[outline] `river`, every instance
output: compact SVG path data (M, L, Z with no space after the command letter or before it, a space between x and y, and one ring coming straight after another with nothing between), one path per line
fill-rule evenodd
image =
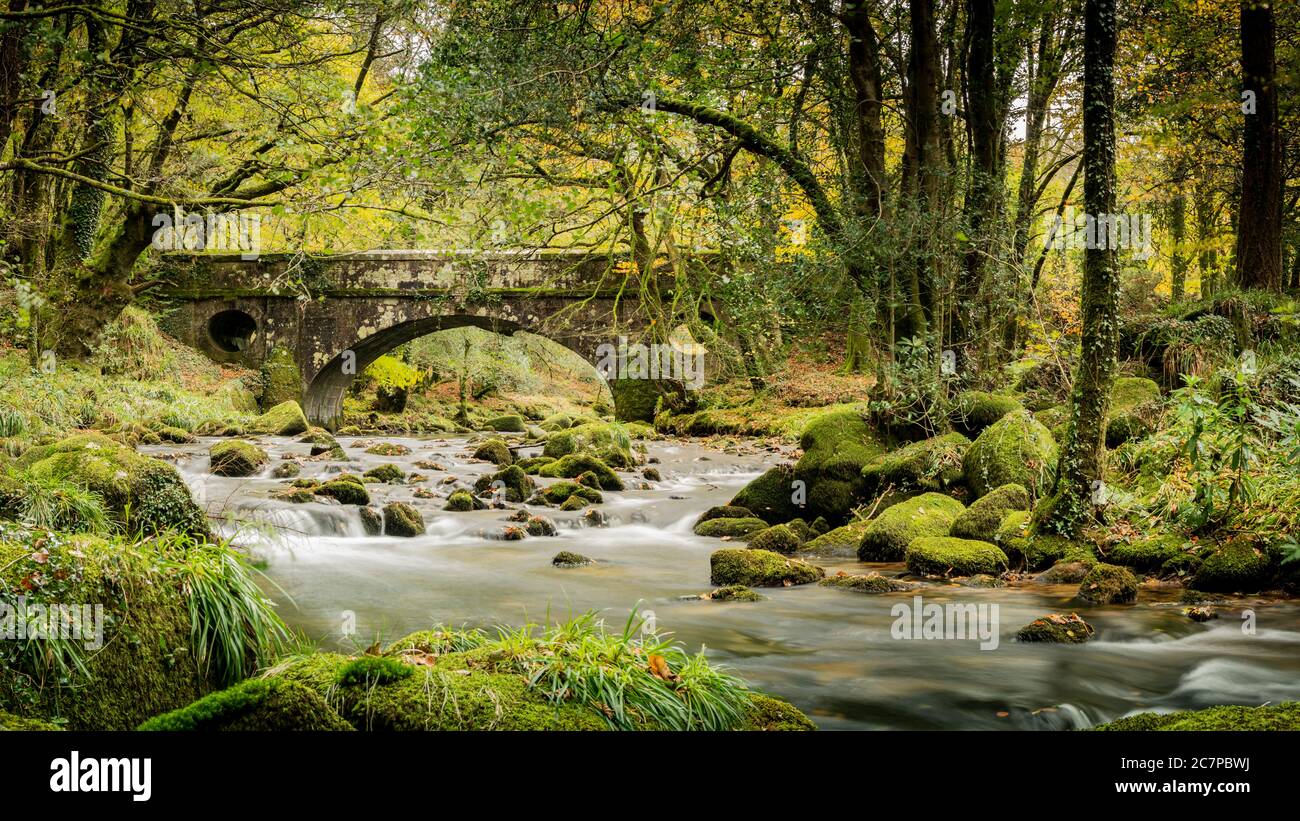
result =
M273 459L260 476L238 479L210 476L206 450L215 440L142 449L172 459L225 533L247 548L279 590L270 590L285 621L324 648L353 650L438 623L486 628L563 618L592 609L602 610L611 629L621 630L633 606L654 617L655 626L747 679L754 687L787 698L825 729L1061 729L1086 727L1136 711L1198 708L1218 704L1259 704L1300 698L1300 604L1261 597L1234 600L1218 608L1220 618L1202 625L1185 618L1174 591L1143 591L1136 606L1095 606L1074 600L1075 587L1025 582L989 589L927 583L920 591L926 603L997 604L997 647L983 650L978 640L894 639L894 605L912 603L915 592L869 595L811 585L762 590L763 602L731 603L687 598L709 590L709 555L725 543L692 534L693 521L708 507L726 502L743 485L783 456L752 445L728 454L690 440L646 443L664 479L645 490L627 473L628 491L605 494L606 527L587 526L579 513L538 508L560 526L558 536L509 541L494 539L511 511L445 512L445 496L495 467L468 458L467 438L340 437L347 461L303 462L302 477L364 471L385 461L426 476L436 498L415 498L416 485L368 485L375 506L396 500L416 505L426 520L427 534L417 538L366 537L357 508L324 503L288 504L268 498L283 485L269 473L285 454L306 456L310 446L268 436L259 441ZM1096 639L1082 646L1019 644L1012 639L1019 627L1046 613L1076 611L1097 628ZM901 565L865 565L848 556L813 560L828 570L901 572ZM554 568L550 559L564 549L597 559L592 567ZM413 451L407 456L376 456L357 446L379 441L401 443ZM445 472L413 467L420 460L441 464ZM354 617L355 636L342 635ZM452 475L460 485L439 484Z

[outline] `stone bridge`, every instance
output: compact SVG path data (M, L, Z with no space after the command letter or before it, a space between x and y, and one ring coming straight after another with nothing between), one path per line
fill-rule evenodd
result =
M671 299L671 278L662 275L642 284L617 257L549 250L528 252L376 251L320 257L286 254L247 260L236 254L167 255L169 284L158 293L178 308L167 326L174 335L217 361L298 371L294 386L309 420L333 429L340 423L344 393L353 377L381 355L410 340L442 329L473 326L509 335L523 329L564 344L595 366L601 344L615 344L620 334L635 340L647 330L647 320L640 308L643 288ZM644 418L647 409L620 397L645 391L622 391L611 381L621 418Z

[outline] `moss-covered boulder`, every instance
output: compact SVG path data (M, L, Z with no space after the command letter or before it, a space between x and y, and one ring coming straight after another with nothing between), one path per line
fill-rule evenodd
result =
M464 489L458 489L450 494L444 507L444 510L456 512L466 512L484 508L486 506L469 491Z
M69 730L131 730L147 719L181 707L249 675L269 662L287 633L258 588L245 561L230 547L214 544L195 546L171 537L121 540L9 529L0 543L0 602L15 613L20 594L30 614L36 605L76 607L78 635L40 641L39 653L28 642L0 641L0 710L24 718L56 719ZM204 604L220 608L229 620L223 623L191 621L192 605L200 590Z
M1149 536L1132 542L1121 542L1111 546L1107 553L1107 561L1113 564L1124 566L1143 572L1157 572L1168 562L1182 555L1185 542L1184 537L1169 534Z
M840 527L832 529L806 542L803 546L803 552L823 556L855 556L862 541L865 531L870 524L870 520L862 519Z
M906 548L905 559L909 571L919 575L946 576L971 576L979 574L997 575L1007 570L1008 561L1004 552L995 545L987 542L942 536L916 538Z
M312 493L317 496L332 498L344 505L370 505L369 493L362 481L354 476L341 475L311 489Z
M1092 728L1101 731L1189 731L1198 732L1221 731L1300 731L1300 702L1285 702L1280 704L1260 707L1232 706L1219 706L1197 711L1184 711L1160 714L1144 713L1123 718Z
M1248 538L1237 538L1207 547L1202 561L1194 576L1192 586L1198 590L1210 592L1255 592L1268 588L1275 575L1276 567L1272 557Z
M552 559L552 565L556 567L567 568L581 567L595 564L594 560L586 556L570 551L559 551Z
M995 542L997 534L1008 513L1029 510L1029 494L1023 486L1015 484L1008 484L994 489L974 502L953 522L950 535L959 538Z
M402 469L391 463L384 463L368 470L362 476L365 478L371 479L379 483L400 484L405 481L406 475Z
M306 432L310 426L302 409L298 402L290 400L277 404L264 413L250 421L244 428L246 433L254 435L268 435L291 436Z
M652 422L661 396L679 396L683 391L682 384L676 380L636 379L613 379L608 382L614 402L614 412L617 419L624 421Z
M778 524L803 515L804 510L794 503L793 498L796 491L796 476L789 466L778 466L765 472L742 488L730 502L729 506L742 507L752 511L754 515L771 524ZM805 481L804 492L807 496L807 486Z
M801 540L792 527L784 525L775 525L750 535L747 541L750 548L757 550L765 550L785 554L795 553L801 545Z
M1159 418L1162 401L1161 391L1155 380L1139 377L1122 377L1115 380L1111 393L1110 404L1107 414L1106 443L1108 447L1116 448L1128 441L1142 438L1153 431Z
M808 423L801 437L800 444L804 452L794 467L795 478L804 483L804 509L789 510L793 503L787 500L785 515L773 519L753 505L744 503L739 495L734 503L750 507L758 515L776 524L804 514L810 517L822 516L832 521L844 521L853 509L863 501L867 492L866 482L862 476L862 469L883 452L883 446L869 423L865 405L822 413ZM792 492L787 481L784 495L789 498Z
M720 586L740 584L750 587L790 586L810 583L824 577L825 571L819 567L769 551L746 549L721 549L710 555L711 583Z
M765 598L760 594L743 585L730 585L722 587L718 587L704 596L713 601L740 602L754 602L761 601Z
M1098 604L1108 604L1131 603L1135 601L1138 589L1138 580L1128 569L1115 565L1099 563L1091 568L1080 584L1078 594L1081 599Z
M359 514L363 529L367 536L374 536L381 535L383 531L383 521L382 514L374 508L369 506L360 507Z
M354 731L353 726L341 718L318 693L296 682L280 679L250 679L225 690L210 694L185 707L153 718L143 723L138 729L146 731Z
M1095 629L1076 614L1051 614L1037 619L1020 629L1016 635L1017 641L1031 643L1054 643L1077 644L1086 642L1094 636Z
M558 506L562 505L569 499L575 496L595 504L603 503L604 499L600 491L568 480L563 480L551 484L541 489L538 493L547 504Z
M490 462L499 466L507 466L514 463L514 458L507 444L501 439L492 438L478 445L473 452L472 458Z
M230 477L246 477L256 472L268 462L269 458L266 452L252 443L236 440L215 443L209 450L210 464L210 472L215 475Z
M425 524L422 516L418 510L409 504L401 502L390 502L383 507L384 534L389 536L406 537L413 537L425 534Z
M708 520L697 523L694 528L694 534L701 536L715 538L727 537L734 538L744 538L767 529L769 525L761 519L755 518L722 518Z
M572 479L588 472L595 474L599 485L599 489L609 491L624 491L624 484L608 465L589 454L577 453L564 456L540 468L538 475L549 478L563 478Z
M951 423L956 430L971 436L975 436L1008 414L1023 409L1021 403L1013 397L1006 395L973 390L960 393L956 398L949 418Z
M557 460L548 457L538 456L521 459L516 460L515 464L517 464L527 473L531 475L535 475L539 473L540 468Z
M894 562L904 560L907 547L913 540L924 537L946 536L955 520L965 509L961 502L939 493L927 493L891 507L876 516L865 529L858 550L858 558L863 561L878 562Z
M772 731L783 732L816 730L816 726L807 716L787 702L757 693L752 695L744 724L741 729L748 731Z
M521 503L531 496L536 488L536 482L517 465L510 465L494 473L482 476L475 482L474 489L478 493L492 492L495 497L499 492L502 502Z
M875 458L863 468L862 474L869 491L880 492L887 489L941 491L961 483L963 476L963 457L972 442L960 433L951 433L910 444Z
M893 592L907 588L878 573L854 574L840 572L835 575L820 580L818 585L862 593L876 594Z
M517 414L508 414L488 419L485 424L486 429L495 431L504 432L522 433L526 432L526 422L523 417Z
M696 524L713 519L724 518L756 518L752 512L747 508L734 505L723 505L712 507L708 509L696 520Z
M557 460L570 455L585 454L613 467L626 469L636 464L631 449L631 439L623 426L615 423L591 422L566 429L553 432L547 438L542 455Z
M366 448L365 452L369 454L389 457L410 455L411 451L410 448L399 443L386 441L376 443Z
M283 460L270 472L273 478L281 479L296 478L301 472L301 464L296 461L290 460Z
M310 456L315 457L325 455L330 458L342 460L346 458L346 453L331 433L323 428L313 427L297 440L297 442L310 445Z
M1005 484L1018 484L1026 488L1035 498L1048 487L1057 462L1057 446L1050 432L1027 411L1013 411L983 431L966 451L963 462L966 483L977 498Z
M172 530L206 538L209 534L208 518L195 502L188 487L172 465L143 455L99 433L81 433L51 444L28 448L14 463L16 467L27 470L34 478L65 480L97 494L116 521L132 532L154 534Z

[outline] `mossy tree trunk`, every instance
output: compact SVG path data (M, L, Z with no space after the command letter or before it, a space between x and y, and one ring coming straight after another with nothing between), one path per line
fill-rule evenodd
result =
M1171 297L1176 302L1183 300L1185 296L1186 276L1188 265L1184 249L1186 218L1186 200L1183 189L1183 182L1180 171L1175 186L1169 212L1171 243Z
M1105 424L1117 363L1118 339L1118 269L1116 253L1110 240L1086 251L1081 301L1082 336L1080 357L1071 402L1071 421L1060 453L1054 495L1040 517L1037 527L1074 537L1091 513L1090 499L1095 484L1104 478ZM1099 220L1115 212L1115 198L1114 64L1117 35L1115 0L1087 0L1085 11L1084 116L1084 195L1086 212Z
M1243 91L1253 96L1254 111L1245 110L1237 254L1236 280L1239 286L1279 290L1282 285L1281 222L1282 214L1282 163L1278 116L1275 49L1276 34L1273 3L1262 0L1242 0L1240 21L1242 82Z

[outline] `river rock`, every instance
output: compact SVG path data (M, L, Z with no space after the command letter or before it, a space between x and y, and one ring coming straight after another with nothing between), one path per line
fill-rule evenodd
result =
M425 534L425 525L422 515L411 505L400 502L389 502L383 509L384 533L390 536L411 537Z
M1017 640L1023 642L1068 643L1084 643L1093 637L1095 629L1076 614L1053 614L1037 619L1019 630L1016 635Z
M210 449L210 472L215 475L230 477L247 477L258 471L269 459L266 452L252 443L239 440L228 440L213 445Z

